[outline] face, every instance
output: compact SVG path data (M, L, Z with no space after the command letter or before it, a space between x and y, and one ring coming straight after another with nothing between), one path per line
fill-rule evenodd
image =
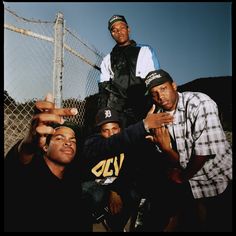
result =
M177 103L178 98L177 87L175 83L167 82L164 83L158 86L151 88L150 93L152 97L156 104L164 109L164 110L169 111L175 110Z
M69 163L73 160L76 153L76 141L75 134L73 130L67 127L62 126L55 129L55 132L51 138L49 145L45 145L44 148L45 153L46 151L46 157L52 161L52 162L56 162L59 164L64 165Z
M111 136L120 132L121 131L120 127L118 123L110 122L111 123L107 123L101 126L101 132L100 130L101 135L105 138L109 138Z
M116 42L117 44L121 46L125 46L130 44L130 41L129 36L130 30L126 23L121 21L120 21L113 23L111 30L111 34L113 38Z

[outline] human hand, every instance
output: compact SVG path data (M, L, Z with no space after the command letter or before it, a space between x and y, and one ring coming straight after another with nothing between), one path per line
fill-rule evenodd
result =
M144 125L146 129L150 129L159 128L164 125L171 124L169 123L173 122L173 116L168 113L154 113L155 109L155 105L153 105L151 109L149 111L145 119L144 120Z
M122 199L121 199L120 195L119 195L114 191L110 191L109 200L109 204L108 202L109 209L112 215L119 214L121 212L123 205Z
M163 125L163 126L160 127L155 129L152 129L152 135L150 135L146 136L146 139L151 140L149 141L153 142L159 146L161 150L165 152L169 151L172 147L171 146L171 142L170 135L168 129L168 128Z
M35 104L35 113L33 117L32 118L30 129L27 136L24 139L22 143L25 146L24 151L29 152L29 153L35 151L36 147L42 148L45 144L46 140L46 136L49 134L53 134L54 133L54 129L49 125L52 123L58 123L63 124L64 122L63 116L72 116L77 114L78 112L76 108L68 109L70 108L55 108L54 100L52 94L48 93L44 101L37 101Z
M172 168L174 169L170 169L168 172L168 176L170 180L178 184L184 183L183 182L183 180L181 174L182 173L181 169L177 168Z

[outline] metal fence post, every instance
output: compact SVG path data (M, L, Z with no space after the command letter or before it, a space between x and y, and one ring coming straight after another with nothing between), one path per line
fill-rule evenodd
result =
M64 49L63 45L64 45L63 39L64 33L64 17L63 15L60 11L57 15L56 24L55 22L54 39L54 52L53 71L53 94L55 101L55 106L59 109L62 105L62 86L63 72L63 68L64 64L63 63Z

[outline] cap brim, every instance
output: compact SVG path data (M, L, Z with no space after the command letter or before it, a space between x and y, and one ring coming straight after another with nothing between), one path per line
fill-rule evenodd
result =
M107 123L114 123L112 122L116 123L120 123L120 121L118 120L113 119L109 120L106 120L102 121L97 124L96 123L96 127L98 127Z
M114 23L118 22L122 22L126 24L128 26L127 22L124 21L120 19L116 19L118 20L114 20L109 27L110 32L112 28L112 27L114 24Z

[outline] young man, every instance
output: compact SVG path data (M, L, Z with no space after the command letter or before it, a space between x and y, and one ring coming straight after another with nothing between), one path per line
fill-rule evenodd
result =
M124 128L144 118L148 110L147 99L145 96L145 85L143 80L149 72L160 68L157 56L152 48L148 45L142 45L137 43L129 38L131 31L124 16L120 15L113 15L108 22L108 29L116 43L115 46L109 54L105 56L101 64L101 73L99 85L99 100L98 105L99 109L107 106L117 111L122 120Z
M171 115L166 116L161 112L158 117L153 114L155 107L154 105L147 115L144 120L140 121L135 124L121 130L120 121L117 112L108 107L99 110L96 119L96 124L99 129L99 133L91 136L85 141L83 155L83 165L81 164L83 171L88 173L84 180L83 189L87 199L91 199L91 211L99 211L108 205L112 216L108 217L107 220L111 230L116 232L123 231L128 219L136 211L140 196L137 193L137 180L136 182L138 167L137 162L141 159L134 155L134 150L137 150L137 146L142 143L149 131L153 127L160 127L163 123L167 124L173 121Z
M5 189L4 194L4 227L6 232L83 232L92 231L92 221L87 211L87 207L82 200L81 193L80 173L74 171L74 163L76 162L78 149L78 126L72 123L66 122L62 124L52 124L46 128L46 123L60 119L53 114L49 114L48 110L44 113L35 115L28 135L21 141L20 141L10 150L5 159L4 172L5 175L4 182ZM48 136L40 139L37 130L42 132L42 128L44 133L49 132ZM49 131L43 129L49 128Z
M132 149L125 152L124 151L118 152L114 155L107 155L105 150L104 151L104 155L98 156L96 150L93 150L94 145L91 145L91 139L95 139L93 135L86 141L84 146L85 152L84 158L85 164L83 170L86 169L88 173L86 180L83 184L83 190L86 197L91 199L92 205L91 203L93 213L98 212L103 212L105 207L108 207L109 213L106 218L107 223L112 232L123 232L126 224L131 215L136 212L140 199L140 195L135 188L137 184L135 180L137 173L137 167L134 160ZM107 139L112 136L121 132L121 122L116 111L108 107L99 110L96 116L96 127L99 132L95 136L99 136L99 139ZM107 149L105 145L98 147L101 149ZM86 153L89 149L89 155ZM92 151L93 155L90 155Z
M231 188L232 182L232 151L230 146L226 139L218 114L218 109L216 104L208 95L198 92L188 92L178 93L176 84L168 73L163 70L156 70L149 73L145 80L147 89L157 107L157 112L166 112L174 115L174 123L153 130L153 135L152 140L158 145L158 150L164 154L172 166L169 172L169 176L170 180L182 189L182 199L177 199L177 196L173 196L173 202L179 205L184 212L192 208L186 204L197 204L201 213L199 219L203 222L195 228L187 228L190 217L186 216L185 227L179 230L214 231L232 231L232 192Z

